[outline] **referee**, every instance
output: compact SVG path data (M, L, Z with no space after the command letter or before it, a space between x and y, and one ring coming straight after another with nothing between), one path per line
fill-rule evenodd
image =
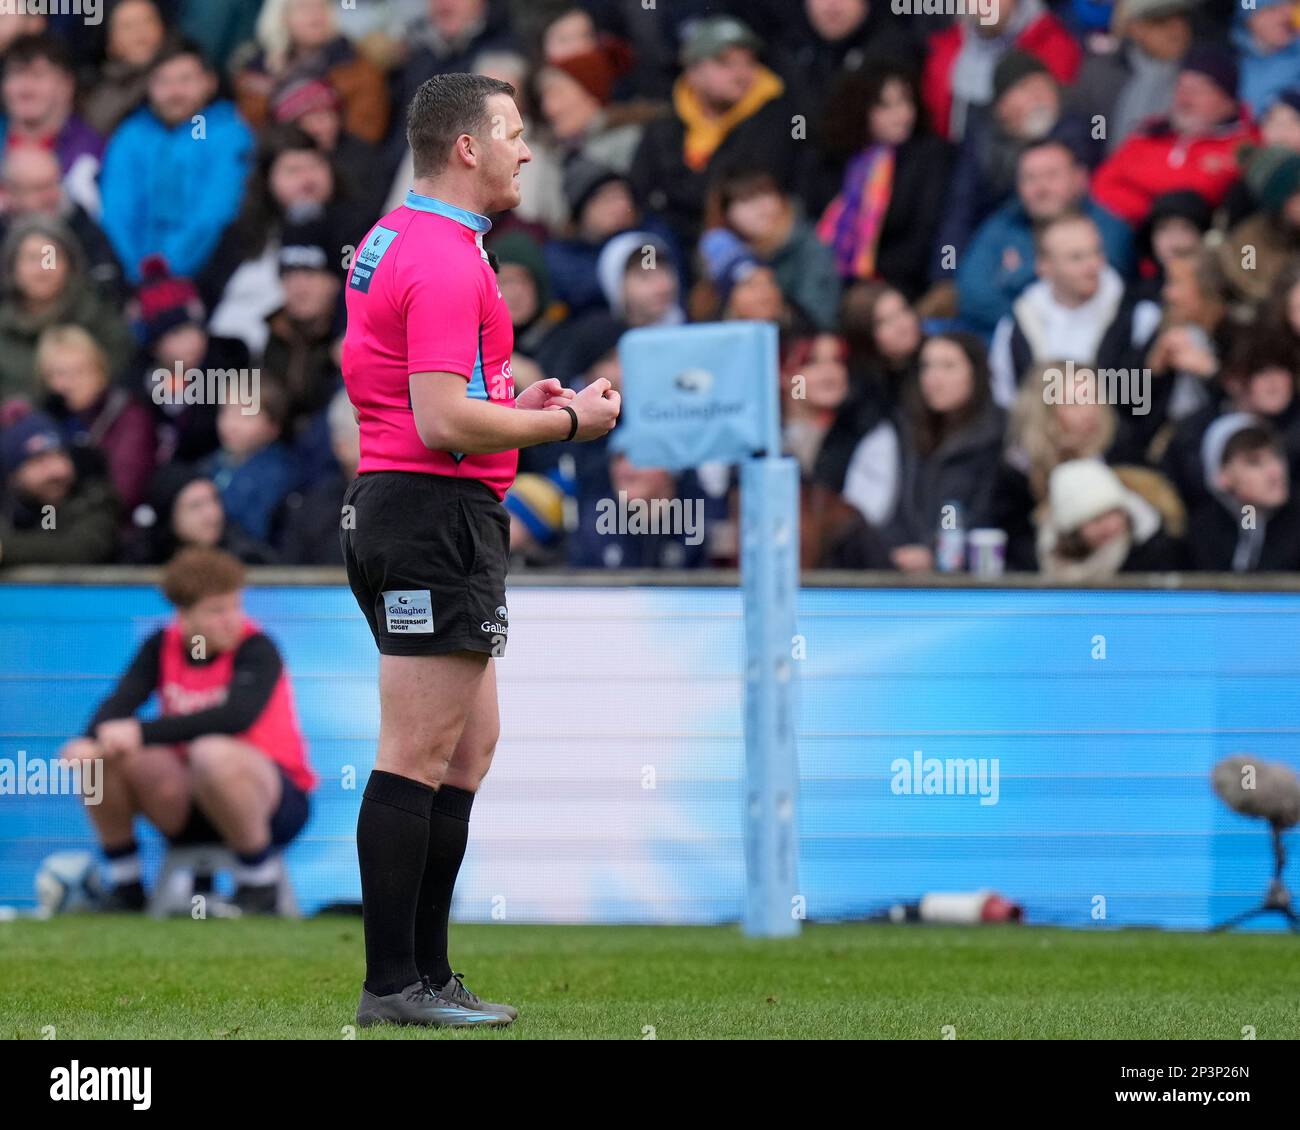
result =
M453 971L448 957L448 916L475 793L488 770L500 729L493 657L503 654L509 628L505 587L510 523L502 501L516 474L518 448L556 441L589 441L608 434L617 420L621 398L604 379L575 394L553 379L540 380L515 399L511 371L512 321L482 239L492 226L487 216L520 204L519 169L531 158L511 84L470 74L446 74L424 82L409 107L408 138L414 157L414 185L403 204L368 232L348 276L343 373L360 424L360 471L344 500L341 537L349 583L380 650L380 734L375 766L365 789L356 827L367 962L356 1022L456 1026L509 1024L517 1015L512 1006L481 1001Z

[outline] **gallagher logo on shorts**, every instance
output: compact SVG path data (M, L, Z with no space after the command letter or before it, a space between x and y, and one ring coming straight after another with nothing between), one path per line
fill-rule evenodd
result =
M502 635L508 635L508 625L504 622L508 619L506 606L497 606L495 613L496 621L486 620L480 625L480 630L484 632Z
M431 611L431 590L393 590L381 593L385 612L387 632L393 634L435 633Z

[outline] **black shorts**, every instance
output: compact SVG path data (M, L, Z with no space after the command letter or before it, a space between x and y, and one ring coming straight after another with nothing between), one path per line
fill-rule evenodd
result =
M307 793L296 785L286 774L284 768L276 763L282 786L281 798L270 820L271 844L275 847L282 847L290 843L304 827L310 814L310 801ZM223 842L223 837L198 805L192 803L187 824L168 842L178 845L197 845Z
M360 474L344 497L345 519L340 527L344 561L351 588L382 655L436 655L463 650L503 656L508 630L505 581L508 564L510 524L508 514L490 487L477 480L423 473L385 471Z

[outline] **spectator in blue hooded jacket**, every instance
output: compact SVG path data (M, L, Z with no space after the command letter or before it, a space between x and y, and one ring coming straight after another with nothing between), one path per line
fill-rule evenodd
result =
M1024 149L1017 164L1017 194L981 224L957 264L958 309L962 325L976 333L990 334L1021 292L1035 279L1034 226L1077 208L1096 222L1107 261L1125 278L1132 272L1132 234L1128 227L1087 198L1088 173L1069 146L1057 140L1045 140Z
M101 182L104 227L131 282L139 282L141 261L154 253L163 255L176 275L191 276L200 271L213 253L223 232L238 213L251 163L254 137L228 100L216 100L217 77L194 43L176 40L160 53L149 75L149 103L123 122L107 148Z
M1249 7L1238 6L1231 39L1238 55L1240 74L1238 88L1239 98L1249 106L1254 118L1259 119L1282 91L1295 84L1300 73L1300 34L1294 22L1293 7L1290 0L1253 0Z
M200 465L200 471L215 483L228 517L244 533L263 544L269 541L274 516L289 494L301 485L301 471L291 451L281 438L288 422L289 400L286 390L274 382L262 379L257 386L255 403L242 403L233 397L221 405L216 421L221 447Z

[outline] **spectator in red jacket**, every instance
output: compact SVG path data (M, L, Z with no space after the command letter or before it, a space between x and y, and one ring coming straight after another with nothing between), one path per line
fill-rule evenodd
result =
M931 37L922 79L922 97L935 131L944 138L959 142L964 135L969 116L988 106L993 96L993 72L1001 57L1014 48L1038 57L1058 82L1069 85L1081 67L1083 51L1062 22L1048 10L1042 0L1002 0L993 6L993 22L972 13Z
M1157 196L1180 190L1195 191L1217 208L1241 176L1237 152L1243 144L1257 140L1258 131L1236 99L1237 65L1230 52L1212 44L1199 44L1190 49L1182 64L1169 116L1151 120L1133 133L1097 171L1092 184L1093 196L1102 207L1134 226L1145 221Z

